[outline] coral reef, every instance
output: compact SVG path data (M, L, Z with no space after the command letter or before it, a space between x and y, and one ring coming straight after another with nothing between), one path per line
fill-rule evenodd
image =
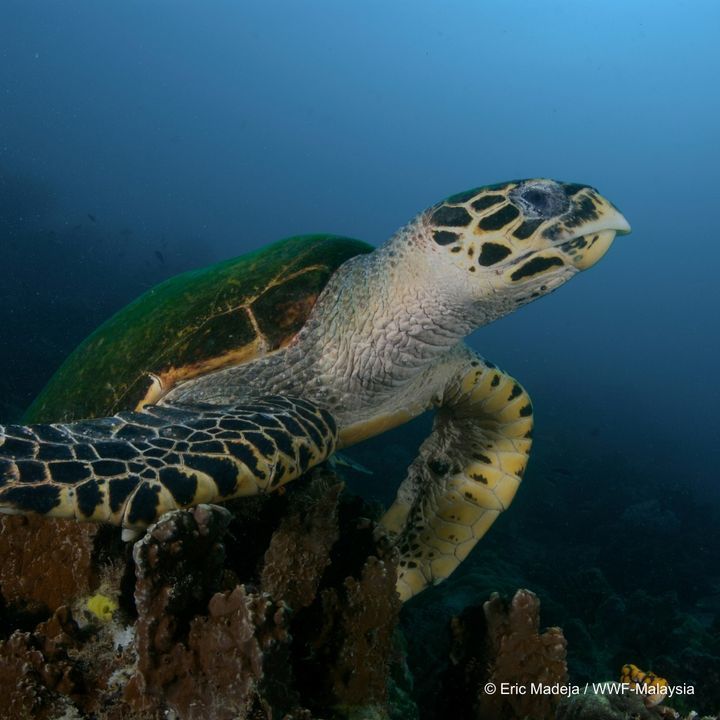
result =
M374 546L374 525L361 502L341 497L342 486L331 472L322 469L283 496L238 503L232 511L208 505L164 515L133 548L132 559L121 549L113 554L114 541L67 557L85 567L88 554L93 570L76 588L66 584L51 597L36 591L12 594L3 613L10 637L0 644L0 692L7 701L0 704L0 718L38 717L119 718L235 719L388 718L393 707L397 718L413 718L416 714L409 692L410 682L397 629L400 604L395 591L395 555ZM67 602L31 631L16 629L21 621L34 623L28 609L48 615L53 601Z
M527 590L518 590L509 602L494 593L483 605L470 607L452 621L453 639L450 658L451 664L445 679L439 702L445 708L451 707L457 716L465 718L514 720L529 717L538 720L553 719L560 695L524 694L508 694L498 691L502 684L527 687L534 682L549 686L566 683L568 679L566 661L566 643L560 628L552 627L540 633L539 600L535 594ZM496 692L484 691L491 685Z
M86 593L97 583L96 570L96 539L101 530L99 526L87 523L70 523L58 520L49 520L36 516L10 516L0 515L0 593L8 606L21 608L26 612L37 612L45 609L52 612L65 603L69 598Z
M484 720L530 718L569 720L636 716L648 720L677 718L667 704L694 718L682 701L635 709L639 698L591 695L560 700L557 696L484 694L484 683L566 683L566 643L575 660L574 683L615 674L629 660L663 674L673 683L690 682L698 686L697 708L716 709L713 693L720 684L720 661L714 595L705 594L697 617L683 612L674 594L620 593L600 569L591 565L553 578L551 569L533 583L543 598L543 616L564 625L540 632L539 597L526 590L516 591L533 572L502 555L508 539L501 532L488 538L478 559L466 563L446 584L428 590L401 610L395 590L395 554L375 538L374 507L345 492L334 472L321 467L280 495L247 499L222 507L204 506L163 516L134 547L122 544L114 528L11 516L0 522L0 719L177 720L246 718L250 720L434 720L441 717ZM542 549L521 537L510 520L518 555L538 555ZM495 593L483 603L493 588L511 596L508 602Z
M77 634L77 627L66 607L60 607L48 621L42 623L32 632L15 631L8 640L0 643L0 716L10 718L35 718L42 720L55 716L58 707L63 705L62 698L67 698L67 704L83 690L83 680L77 666L68 656L68 649L74 645Z

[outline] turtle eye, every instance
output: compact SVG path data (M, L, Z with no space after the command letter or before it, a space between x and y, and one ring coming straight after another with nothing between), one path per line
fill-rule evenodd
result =
M512 202L521 208L527 218L537 218L548 219L562 214L569 209L570 203L566 195L557 183L549 182L535 182L522 185L512 191L511 196Z

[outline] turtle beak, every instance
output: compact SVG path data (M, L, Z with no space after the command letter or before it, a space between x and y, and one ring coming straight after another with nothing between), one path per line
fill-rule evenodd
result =
M601 196L596 195L596 205L600 216L581 227L581 247L577 247L578 251L572 255L572 263L580 270L585 270L597 263L605 254L612 244L617 235L625 235L631 233L631 227L626 218L611 203Z
M628 235L631 231L631 227L629 223L622 213L621 213L613 206L608 203L609 207L605 215L601 218L601 222L605 227L605 228L614 230L617 235Z

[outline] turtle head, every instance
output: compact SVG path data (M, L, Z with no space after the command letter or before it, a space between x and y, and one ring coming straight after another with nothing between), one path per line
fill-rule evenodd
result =
M604 255L617 235L630 232L630 226L621 213L591 186L565 183L547 179L530 179L478 188L452 196L431 208L423 215L426 243L431 249L433 264L446 270L451 266L452 283L485 307L484 317L492 319L553 290L579 272L592 266Z

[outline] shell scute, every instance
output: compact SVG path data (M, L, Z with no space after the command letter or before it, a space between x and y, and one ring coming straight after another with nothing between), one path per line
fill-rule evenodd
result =
M25 414L25 423L56 422L111 415L119 411L135 409L139 404L156 401L177 383L251 360L285 346L305 323L320 293L336 269L349 258L374 249L361 241L330 234L290 237L247 255L173 277L140 296L99 327L67 359Z

